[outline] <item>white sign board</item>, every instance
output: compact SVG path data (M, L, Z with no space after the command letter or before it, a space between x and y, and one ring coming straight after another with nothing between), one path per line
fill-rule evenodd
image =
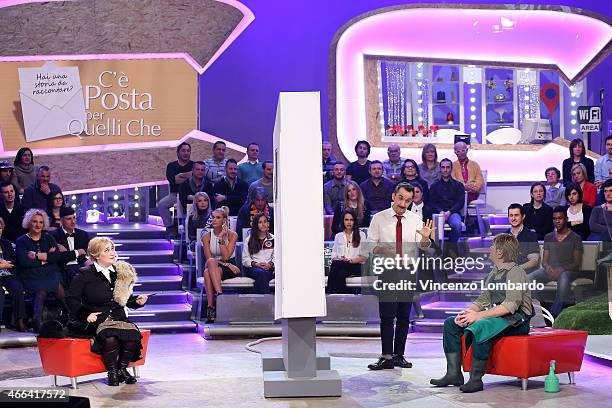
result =
M25 129L26 141L30 142L71 134L71 124L87 123L83 93L78 67L60 67L51 62L47 62L42 67L28 68L19 68L20 92L21 106Z
M322 138L320 123L320 94L316 92L284 92L279 95L274 133L274 138L275 252L275 319L326 316L324 262L323 193L321 182L321 161Z

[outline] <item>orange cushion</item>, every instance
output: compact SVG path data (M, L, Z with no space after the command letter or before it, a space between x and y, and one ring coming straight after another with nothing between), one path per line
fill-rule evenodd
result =
M57 339L47 338L37 338L38 348L44 372L48 375L55 375L69 377L75 377L104 372L106 371L104 364L100 355L91 352L90 339L70 338ZM142 344L143 348L141 351L143 358L130 364L130 367L135 366L144 365L147 351L150 334L150 330L141 330L142 336Z
M584 331L565 330L542 328L540 329L532 329L528 335L522 336L512 336L502 337L494 341L490 356L487 365L486 373L524 378L546 375L549 371L550 360L556 360L556 373L575 372L580 371L588 333ZM467 372L471 371L472 350L465 351L465 341L462 337L463 369Z

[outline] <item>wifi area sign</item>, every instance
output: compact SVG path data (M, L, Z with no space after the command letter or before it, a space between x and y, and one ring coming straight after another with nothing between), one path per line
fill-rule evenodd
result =
M580 132L600 132L601 116L601 107L597 106L582 106L578 108L578 119L580 126Z

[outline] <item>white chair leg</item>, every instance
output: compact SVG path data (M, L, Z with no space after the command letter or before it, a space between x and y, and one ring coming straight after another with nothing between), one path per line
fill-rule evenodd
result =
M571 384L575 385L575 378L574 374L576 374L573 372L568 372L569 382L569 384Z
M77 388L77 377L70 377L71 381L71 384L72 388L76 390Z
M521 381L521 387L523 391L526 391L528 388L528 379L526 378L522 378Z
M139 373L138 366L134 366L132 367L133 369L134 377L136 378L140 378Z

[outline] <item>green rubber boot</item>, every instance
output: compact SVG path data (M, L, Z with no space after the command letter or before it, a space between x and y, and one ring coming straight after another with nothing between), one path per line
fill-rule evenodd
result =
M446 374L442 378L436 379L431 379L429 383L437 387L445 387L451 385L455 386L459 386L464 384L464 378L461 369L462 357L460 352L453 353L445 353L447 364L447 370Z
M470 393L481 391L483 390L483 385L482 378L486 371L487 360L482 360L472 359L472 368L468 382L460 387L461 392Z

